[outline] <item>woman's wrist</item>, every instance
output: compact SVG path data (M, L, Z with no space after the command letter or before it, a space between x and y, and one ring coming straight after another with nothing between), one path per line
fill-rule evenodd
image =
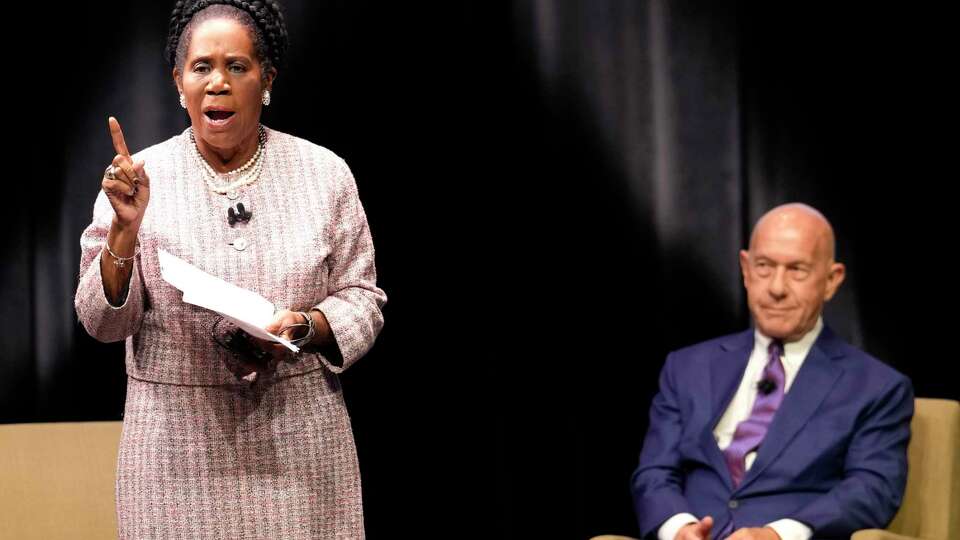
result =
M312 346L319 347L326 346L333 342L332 332L328 322L323 312L316 308L312 308L306 312L312 319L315 333L310 343Z
M133 260L136 256L138 228L121 227L115 218L108 232L104 247L102 251L100 264L102 281L105 294L109 303L116 307L123 305L127 296L134 266Z
M123 226L114 218L107 235L106 242L111 252L121 257L132 257L135 253L139 229L139 225L135 226Z

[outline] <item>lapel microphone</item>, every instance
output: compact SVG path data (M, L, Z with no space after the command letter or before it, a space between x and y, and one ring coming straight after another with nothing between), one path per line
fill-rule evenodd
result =
M234 226L238 222L248 222L252 217L252 211L245 209L245 208L243 203L236 203L236 209L233 207L228 208L227 214L227 220L230 226Z
M768 378L764 378L758 382L757 386L758 390L761 394L765 396L771 394L777 387L777 383L773 380Z

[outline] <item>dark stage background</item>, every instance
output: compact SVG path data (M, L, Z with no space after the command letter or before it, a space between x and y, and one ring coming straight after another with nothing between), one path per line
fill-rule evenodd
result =
M352 166L376 243L380 283L389 295L385 328L373 351L343 377L360 456L369 537L583 538L605 532L636 534L628 489L662 359L672 349L748 325L736 257L752 223L766 208L791 200L809 201L833 219L850 277L826 317L839 333L912 377L918 396L960 399L958 384L941 371L955 361L948 345L957 319L951 252L956 243L945 134L954 111L945 78L953 68L935 13L906 8L814 6L779 8L743 2L536 0L404 3L353 1L286 1L293 57L278 79L265 124L332 148ZM120 420L125 386L121 344L101 345L83 333L73 309L81 231L89 221L103 168L113 156L105 118L117 115L133 151L163 140L187 126L161 53L171 2L106 2L30 9L20 17L28 34L8 50L8 145L7 256L0 275L0 422Z

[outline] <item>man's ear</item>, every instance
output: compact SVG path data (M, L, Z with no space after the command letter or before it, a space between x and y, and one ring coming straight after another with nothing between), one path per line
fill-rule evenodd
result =
M750 259L748 250L739 250L739 259L744 286L746 286L748 277L749 269L749 265Z
M844 280L845 278L845 267L842 263L832 262L827 277L827 284L825 294L825 301L829 301L835 294Z

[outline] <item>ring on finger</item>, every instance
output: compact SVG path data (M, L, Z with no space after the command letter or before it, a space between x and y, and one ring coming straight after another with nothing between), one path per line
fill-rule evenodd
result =
M104 174L105 178L112 180L116 180L116 178L115 167L111 164L112 165L108 165L106 169Z

